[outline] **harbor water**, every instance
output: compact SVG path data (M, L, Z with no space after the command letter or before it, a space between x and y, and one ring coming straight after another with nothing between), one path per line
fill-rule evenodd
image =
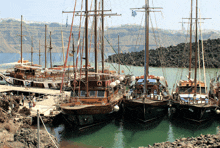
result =
M211 120L201 124L188 122L189 121L178 119L170 119L168 114L165 118L154 121L150 123L145 123L145 124L134 121L128 121L124 118L116 119L108 123L102 124L94 127L76 131L61 124L61 125L55 127L47 126L48 131L52 134L57 137L60 143L61 147L70 147L75 146L96 148L94 147L120 148L128 148L133 147L146 146L151 145L155 143L169 141L173 142L175 139L183 137L196 137L202 134L215 134L219 132L218 128L220 124L220 116L217 116ZM169 92L172 92L174 85L178 80L182 79L187 80L188 70L187 68L165 68L161 67L157 68L153 67L149 67L149 75L164 76L168 83L169 88ZM15 62L19 60L21 54L15 53L0 53L0 62L1 66L0 69L4 69L10 67L10 66L2 63ZM121 66L120 71L124 71L125 74L132 74L136 76L144 75L144 67L134 66ZM206 77L207 87L209 91L209 85L210 79L216 77L218 69L214 69L206 68ZM58 53L53 53L53 65L61 64L62 58L62 54ZM113 70L119 66L116 64L105 63L105 65L109 67L109 69ZM31 53L23 53L24 60L31 61L30 56L31 58ZM35 64L39 64L38 58L39 60L38 54L34 54L34 58L33 60ZM198 79L204 81L203 69L201 69L201 75L202 76L198 75ZM44 65L44 58L42 55L41 60L42 58L41 64ZM69 64L72 64L72 59L69 59ZM48 68L50 62L48 56ZM91 65L93 65L93 61L91 61ZM193 71L191 76L194 76ZM199 69L198 72L199 75Z

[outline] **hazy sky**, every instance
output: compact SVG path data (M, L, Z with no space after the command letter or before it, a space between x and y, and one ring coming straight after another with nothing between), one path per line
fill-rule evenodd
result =
M62 14L62 10L73 10L74 6L75 0L4 0L4 2L1 2L0 9L0 18L13 18L20 19L21 15L23 15L24 20L28 21L49 22L55 22L66 23L67 14ZM151 13L151 18L154 25L152 26L156 27L155 20L155 15L158 28L166 29L181 30L182 28L182 24L178 22L182 22L182 17L190 17L190 4L191 0L150 0L150 7L163 7L162 13L159 12ZM122 14L122 16L115 16L110 18L106 18L106 26L117 26L123 24L135 24L139 25L145 21L141 19L145 13L141 12L137 12L137 17L132 17L130 8L138 8L143 6L146 0L105 0L105 9L112 9L112 13ZM199 0L199 8L201 11L201 18L213 18L203 21L202 28L207 29L220 30L219 24L220 18L219 12L220 0ZM77 0L77 5L76 10L81 10L81 0ZM79 17L75 18L74 25L79 25ZM71 23L72 15L68 13L68 20L69 24ZM93 4L94 7L94 0L89 0L89 5ZM188 24L184 24L185 28L187 28ZM195 0L194 0L194 11L195 9ZM195 17L195 12L193 14Z

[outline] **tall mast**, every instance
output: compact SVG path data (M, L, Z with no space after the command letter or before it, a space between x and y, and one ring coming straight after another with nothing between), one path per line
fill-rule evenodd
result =
M63 63L65 63L65 59L64 48L63 35L63 31L61 31L61 35L62 45L63 59Z
M145 94L149 93L147 91L147 79L148 75L149 63L149 1L147 0L145 0L145 29L146 27L145 32L145 41L146 39L145 44L145 65L144 69L145 67L144 80L144 94Z
M96 16L100 16L100 15L96 13L102 11L102 15L101 13L102 19L102 51L101 49L102 55L102 73L104 73L104 16L119 16L121 15L116 13L114 14L104 14L104 11L111 11L111 9L109 10L104 10L104 4L103 0L102 1L102 10L97 10L97 0L95 0L96 7L95 14L87 14L90 12L95 12L93 11L88 11L88 3L86 0L86 10L82 12L85 12L85 15L82 16L86 16L85 23L85 39L86 43L85 46L86 50L85 51L87 54L85 56L86 60L86 74L88 70L87 71L88 62L88 58L87 59L86 57L88 57L88 28L87 25L88 27L88 16L95 16L96 19L96 23L95 28L98 28L97 27L97 18ZM98 72L98 66L97 62L98 60L97 55L98 51L97 46L97 31L96 32L95 43L96 57L95 55L96 67L96 72ZM83 11L74 11L76 13L75 16L81 16L81 14L79 15L78 13ZM73 13L73 11L66 11L62 11L62 13ZM96 30L98 29L96 29L94 29ZM87 80L87 77L86 78Z
M190 24L190 48L189 61L189 79L188 77L189 81L191 77L191 68L192 54L192 6L193 8L192 0L191 1L191 11Z
M40 52L40 39L39 42L39 66L40 64L40 55L41 57Z
M95 26L94 31L95 38L94 40L95 44L94 42L95 57L95 73L98 73L98 58L97 54L98 56L97 45L97 0L95 0L95 13L94 17L95 21L94 28Z
M33 65L33 37L32 35L31 40L32 40L31 47L31 65Z
M47 47L46 42L46 37L47 25L45 25L45 68L46 70L46 65L47 63L46 58L47 60L46 55L46 51Z
M118 35L118 74L120 74L120 62L119 53L120 55L119 48L119 33Z
M194 91L194 96L196 96L197 86L197 78L196 80L197 76L197 53L198 55L197 51L197 47L198 49L197 44L197 23L198 19L197 21L198 15L197 17L198 11L198 1L196 0L196 21L195 19L196 25L196 29L195 44L195 71L194 84L195 84Z
M73 52L72 50L73 56L73 72L75 72L75 68L74 65L75 67L74 56L75 52L74 41L74 36L72 32L72 36L73 44L72 42Z
M85 81L86 85L86 97L89 97L88 88L88 0L86 0L85 3L86 3L85 6L85 12L86 16L85 21L85 60L86 58L85 65L86 79L86 83Z
M144 94L146 95L148 93L147 90L147 79L149 71L149 15L150 9L162 9L161 7L157 7L151 8L149 6L149 1L147 0L145 0L145 7L139 8L130 8L132 9L145 9L145 11L141 11L139 10L139 12L145 12L145 53L144 60L145 58L144 67ZM161 12L159 11L150 11L153 12Z
M102 57L102 73L104 73L104 0L102 0L102 51L101 49Z
M22 36L23 38L22 33L22 20L23 16L21 14L21 65L23 63L22 56Z
M52 48L51 37L51 30L50 32L50 48L49 46L50 52L50 63L52 69L52 57L51 52Z

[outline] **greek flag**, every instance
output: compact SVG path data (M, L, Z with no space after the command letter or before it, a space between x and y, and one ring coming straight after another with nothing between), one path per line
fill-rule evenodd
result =
M136 11L132 10L132 15L134 18L137 14Z

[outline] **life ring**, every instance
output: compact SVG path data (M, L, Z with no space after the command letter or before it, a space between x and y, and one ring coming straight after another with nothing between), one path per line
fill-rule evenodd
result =
M78 85L78 83L75 79L72 84L76 86Z
M97 86L102 86L102 81L97 81Z

